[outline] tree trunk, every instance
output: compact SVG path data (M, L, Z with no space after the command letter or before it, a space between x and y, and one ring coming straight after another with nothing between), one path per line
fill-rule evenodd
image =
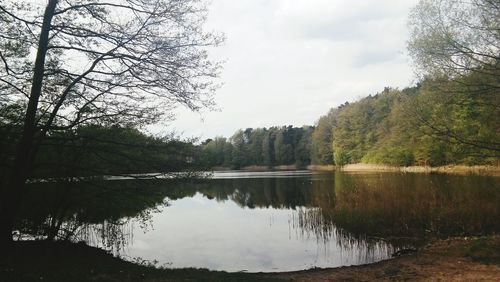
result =
M12 233L16 217L17 210L20 204L24 189L25 183L31 171L32 165L35 155L34 141L36 133L36 117L38 104L42 89L45 66L45 61L47 50L52 20L58 0L49 0L45 10L43 22L40 35L38 48L35 62L32 86L24 121L23 131L17 151L12 172L6 182L1 188L0 209L0 245L9 245L12 241ZM38 137L43 138L43 136Z

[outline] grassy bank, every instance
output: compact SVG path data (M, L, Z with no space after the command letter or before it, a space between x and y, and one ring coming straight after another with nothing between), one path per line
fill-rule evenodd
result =
M24 242L16 243L13 248L2 253L0 260L0 281L270 281L285 280L308 281L349 280L363 281L382 280L471 280L493 280L500 277L500 236L454 238L443 240L434 240L415 254L398 257L394 259L368 265L325 269L314 269L294 272L276 273L259 273L255 274L218 272L201 269L163 269L139 262L135 263L127 262L113 256L102 250L84 245L60 242Z
M314 171L333 171L337 169L349 172L371 171L375 172L378 171L424 173L437 173L456 174L467 175L471 174L489 176L500 176L500 166L496 166L480 165L476 166L456 165L451 165L435 167L425 166L414 166L404 167L387 165L377 164L367 164L360 163L356 164L349 164L339 168L332 165L312 165L307 168Z
M335 171L337 168L337 166L333 165L310 165L306 168L309 170L314 171Z

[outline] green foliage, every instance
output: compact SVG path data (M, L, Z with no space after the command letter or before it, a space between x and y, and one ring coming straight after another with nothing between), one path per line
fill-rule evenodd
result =
M498 161L500 149L500 135L497 129L500 122L500 98L494 89L484 88L479 74L473 74L464 78L452 80L444 79L429 79L423 82L419 90L419 94L407 103L406 108L407 113L416 118L410 121L413 128L418 128L419 138L420 143L416 146L420 158L424 159L429 158L430 163L462 163L469 164L492 163Z
M325 160L329 160L331 153L323 149L325 141L331 138L331 148L333 148L333 162L337 165L362 162L402 166L419 165L439 166L449 164L497 164L500 157L500 134L497 129L500 122L500 96L492 89L482 84L486 78L474 72L469 76L451 80L444 78L426 79L416 87L402 90L387 88L382 92L353 103L346 103L335 109L331 110L328 116L322 117L312 135L313 141L312 158L316 163L325 164ZM329 126L324 126L327 119ZM325 134L330 130L332 135Z
M305 167L311 163L311 148L312 136L313 128L309 126L304 126L300 132L300 138L297 143L295 147L295 153L294 151L295 159L295 165L298 167Z
M362 163L372 163L385 164L399 166L409 166L415 163L415 157L412 151L408 149L404 148L390 148L382 147L382 148L370 151L362 158Z
M349 163L349 158L347 154L342 149L338 148L334 149L333 158L336 166L342 166Z
M324 164L331 163L331 153L325 144L329 139L334 150L333 155L335 164L340 165L359 162L398 165L426 165L437 166L447 164L498 164L500 156L500 133L497 128L500 123L500 96L498 90L500 85L499 42L498 34L500 7L492 1L482 0L467 3L451 0L438 1L420 0L412 10L409 18L410 36L408 50L423 78L417 87L400 90L387 88L382 92L350 104L346 103L331 111L327 116L321 117L313 136L312 157L313 163Z
M208 141L201 146L205 162L209 167L220 166L239 168L252 165L266 166L287 165L295 164L300 167L304 167L311 163L323 165L334 164L339 166L360 162L401 166L422 165L439 166L449 164L497 164L500 157L500 133L497 129L500 122L500 96L491 86L491 76L485 77L477 73L473 73L467 76L455 79L442 78L429 78L421 82L418 86L401 90L390 88L386 88L381 92L352 103L346 103L330 111L319 119L316 126L297 128L290 126L239 130L227 141L221 137Z
M310 126L299 127L283 126L282 127L260 128L248 128L245 130L239 130L228 140L222 137L216 137L214 140L210 139L201 144L202 162L209 167L215 167L222 166L237 169L247 166L260 166L269 167L281 165L296 165L299 167L305 167L311 163L311 138L314 128ZM223 148L222 151L215 148Z
M327 115L320 117L314 130L312 134L311 141L311 159L313 164L328 165L333 163L333 159L332 142L333 142L332 129L334 127L335 117L337 112L335 109L331 109Z
M332 129L332 143L334 150L334 159L336 164L354 163L360 162L369 150L373 149L375 145L381 137L387 134L388 122L387 116L389 115L391 106L393 104L398 92L387 87L383 92L374 96L370 96L352 104L347 103L339 107L335 119L335 124Z

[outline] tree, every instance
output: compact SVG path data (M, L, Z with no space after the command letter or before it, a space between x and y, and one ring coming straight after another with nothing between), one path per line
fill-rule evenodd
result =
M496 0L471 0L467 1L451 0L421 0L412 10L409 18L410 38L408 45L409 52L415 62L424 75L439 76L445 76L451 78L456 78L473 72L477 72L497 78L491 86L496 88L500 87L498 77L500 73L500 3Z
M213 105L212 95L215 88L213 80L218 74L220 66L208 59L207 48L218 45L223 38L215 34L205 32L202 28L206 13L206 6L202 0L122 0L103 2L92 0L48 0L46 6L28 1L0 1L0 57L2 64L0 71L0 102L2 106L17 103L21 104L24 110L21 136L18 141L10 170L0 176L0 242L7 243L12 240L11 231L26 180L30 177L33 162L42 141L54 132L68 130L82 124L120 124L130 126L140 126L171 117L171 110L179 104L195 110Z
M264 161L263 140L264 140L267 133L267 130L264 128L256 128L251 131L251 135L249 137L248 151L250 163L254 164L255 165L264 165Z
M268 130L265 131L265 133L264 137L262 141L262 155L263 165L269 167L273 166L275 162L274 151L275 133L275 129L277 128L273 127Z
M240 129L230 138L230 142L232 145L232 157L231 161L232 167L236 168L240 168L245 166L248 165L247 142L248 144L247 136L248 136L244 131Z
M328 165L333 164L332 139L332 129L335 124L335 119L337 114L336 110L333 109L328 112L328 114L320 117L312 134L311 149L311 158L313 164Z
M448 0L431 1L421 0L413 9L410 15L410 39L408 43L408 50L424 78L425 92L433 94L427 95L435 99L419 101L414 99L407 109L410 116L414 116L419 123L427 128L430 134L442 141L470 147L469 151L488 150L487 156L497 156L500 151L500 142L497 134L483 134L491 122L498 124L500 104L499 91L500 85L500 3L496 0L472 0L468 1ZM438 104L452 112L462 121L468 118L479 121L478 116L487 123L480 123L472 128L469 123L458 124L449 120L449 112L439 111ZM426 109L432 109L432 114L424 114Z
M286 154L286 145L284 141L284 135L283 131L280 127L276 132L275 139L273 145L274 147L275 165L284 165L287 157Z
M303 126L299 132L301 132L301 137L295 145L295 153L294 151L295 159L295 165L300 168L308 166L311 162L311 151L312 135L315 127L307 126Z
M500 122L500 95L477 95L477 92L471 91L459 83L468 77L452 80L435 80L429 79L422 81L418 91L418 95L407 96L403 108L411 125L423 134L433 138L419 143L425 147L425 142L447 143L455 156L484 159L489 157L498 158L500 151L500 133L497 129ZM478 74L470 74L474 76Z
M224 166L226 162L231 161L231 156L226 161L225 151L226 145L232 146L225 137L218 136L213 139L208 139L201 144L201 150L203 161L202 159L203 164L209 168L217 166Z

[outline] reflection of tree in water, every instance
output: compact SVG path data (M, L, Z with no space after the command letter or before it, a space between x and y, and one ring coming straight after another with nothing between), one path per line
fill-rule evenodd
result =
M293 229L299 231L302 238L315 238L318 245L323 247L325 251L326 256L331 243L335 243L338 250L342 251L342 256L349 261L361 261L365 263L374 262L388 257L396 251L397 248L406 246L398 244L399 245L390 244L380 238L371 238L367 236L354 234L336 226L334 222L323 216L321 208L298 208L292 216L290 223Z
M17 227L21 234L29 234L37 238L85 240L100 240L99 244L108 247L114 244L121 245L130 240L130 230L134 225L129 223L132 218L144 228L157 208L166 205L165 199L175 200L194 196L197 192L217 201L233 201L242 207L288 209L293 210L292 226L305 237L315 236L319 242L335 241L347 250L363 243L367 249L381 249L380 241L373 238L386 238L416 236L421 237L429 233L443 235L481 234L500 231L498 220L500 216L500 191L497 178L487 177L385 173L355 174L336 173L319 177L228 179L190 181L146 180L111 181L91 183L67 183L63 184L45 183L31 184L21 212Z
M200 183L195 190L210 198L214 198L220 201L231 200L243 207L298 209L302 207L309 208L307 214L301 214L302 229L310 231L322 238L328 238L333 230L347 234L339 237L364 239L376 237L390 238L395 237L422 237L428 234L449 236L491 233L499 231L500 201L499 178L492 177L385 173L370 173L358 174L337 173L319 178L285 178L227 179Z
M447 236L490 233L500 231L500 225L497 220L500 214L498 204L500 200L499 179L492 177L404 174L375 173L359 175L337 173L334 181L336 200L336 206L332 209L322 209L324 216L343 228L357 234L367 234L371 236L423 236L428 233Z
M101 247L115 254L122 250L133 241L133 237L134 225L131 219L126 219L118 221L112 222L105 221L98 224L89 224L87 223L79 226L77 231L72 235L71 240L80 242L83 241L90 245Z
M153 213L158 212L160 207L168 204L164 201L167 190L156 181L143 181L133 180L131 181L81 182L55 183L39 183L30 185L28 193L24 200L16 227L19 232L18 237L53 240L67 240L92 242L93 244L117 248L126 244L130 240L132 224L131 220L139 224L141 228L146 229L151 225L151 218Z

